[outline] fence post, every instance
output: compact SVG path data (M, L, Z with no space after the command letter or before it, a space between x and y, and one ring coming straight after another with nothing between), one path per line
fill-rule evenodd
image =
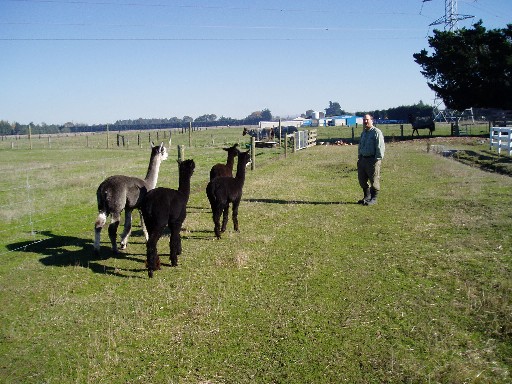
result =
M256 148L255 144L256 140L255 137L252 136L251 139L251 170L255 170L255 148Z
M281 119L279 119L279 146L281 146L282 145L281 140L282 140L281 137L282 137L281 134L282 134Z
M107 139L107 150L109 147L109 126L107 123L106 127Z
M400 124L401 138L402 140L404 136L403 133L403 124Z
M32 144L32 133L31 128L32 124L29 124L28 129L29 146L30 149L33 149Z
M178 159L179 161L183 161L185 157L185 146L183 145L178 145Z
M189 126L188 139L188 144L190 148L191 146L191 138L192 126L192 122L189 122Z

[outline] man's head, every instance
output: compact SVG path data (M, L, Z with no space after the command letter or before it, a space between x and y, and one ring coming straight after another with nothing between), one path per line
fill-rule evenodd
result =
M363 125L365 129L370 129L373 125L373 117L369 114L365 114L363 118Z

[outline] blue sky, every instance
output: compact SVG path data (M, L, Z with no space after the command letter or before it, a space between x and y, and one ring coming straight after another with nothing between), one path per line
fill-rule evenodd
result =
M305 1L263 0L241 1L215 0L205 1L117 0L0 0L0 119L8 122L59 124L69 122L93 124L110 123L124 119L185 117L196 117L206 114L236 118L243 118L256 111L268 108L275 117L297 116L309 109L323 111L334 100L349 112L381 109L423 102L434 105L434 97L412 56L428 45L427 38L434 28L443 29L444 25L428 26L445 14L445 0L364 0L354 1L332 0ZM512 21L512 0L458 0L457 14L476 16L459 22L459 27L469 27L480 18L486 28L503 28Z

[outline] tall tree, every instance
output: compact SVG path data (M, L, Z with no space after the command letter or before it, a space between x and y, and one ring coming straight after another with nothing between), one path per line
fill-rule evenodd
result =
M325 109L326 115L327 117L332 116L338 116L346 114L347 113L343 110L341 108L340 104L337 102L335 102L329 101L329 107Z
M507 28L501 29L485 30L481 20L468 29L464 28L454 31L444 31L434 30L434 35L428 39L429 44L433 51L432 56L424 49L420 52L413 55L414 59L422 68L421 72L428 80L427 84L443 101L446 107L457 110L462 110L472 107L512 109L512 24L508 24Z
M265 121L272 121L272 116L271 111L267 108L263 110L261 114L261 118Z

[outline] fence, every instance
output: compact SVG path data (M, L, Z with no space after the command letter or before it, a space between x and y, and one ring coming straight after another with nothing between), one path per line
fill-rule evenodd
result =
M491 127L490 132L490 150L494 147L497 148L498 154L500 154L502 149L508 150L508 155L511 156L512 154L512 127Z
M293 134L292 135L294 139L294 150L298 150L310 147L311 146L316 145L317 134L317 130L301 130L303 131L298 131Z

